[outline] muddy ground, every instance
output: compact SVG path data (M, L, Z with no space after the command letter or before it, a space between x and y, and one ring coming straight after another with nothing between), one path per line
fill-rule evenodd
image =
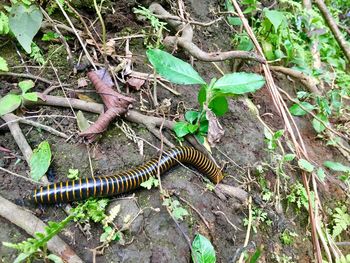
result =
M137 217L125 234L127 244L123 246L114 241L105 251L103 255L97 257L97 262L190 262L191 258L188 244L164 207L157 189L148 190L142 189L134 193L111 199L110 206L121 204L121 213L117 224L122 224L122 219L129 215L136 215L141 208L144 212ZM181 229L192 239L196 233L201 233L211 239L216 251L218 262L231 262L243 246L246 230L243 221L247 216L247 206L232 197L223 202L214 192L209 191L201 178L191 171L181 167L177 167L165 175L162 180L163 187L174 191L185 199L203 215L210 225L208 230L195 211L188 206L184 205L190 214L185 220L179 223ZM227 176L222 183L247 188L243 183L249 168L254 179L255 167L260 163L270 161L270 156L266 149L263 132L263 126L242 98L230 100L230 111L220 119L225 131L222 141L213 151L213 155L219 164L226 164L225 172ZM272 204L263 202L262 207L267 211L272 222L271 227L263 223L258 227L257 233L252 232L250 239L250 254L258 247L262 249L261 262L276 262L276 256L290 257L290 261L282 262L310 262L313 257L310 230L306 210L297 216L293 207L286 208L285 194L282 190L283 211L277 212ZM57 181L65 177L69 168L79 169L82 176L91 176L87 147L77 136L77 126L74 120L63 117L56 119L57 123L49 119L39 120L43 123L74 136L68 141L32 127L20 125L29 143L33 149L43 140L49 140L53 154L52 166L55 171ZM99 140L89 146L95 175L110 174L114 172L133 167L156 155L155 149L145 143L143 157L139 153L138 146L127 138L125 134L113 123ZM117 36L126 31L134 33L140 32L146 24L137 20L132 11L137 4L131 1L116 1L114 14L105 14L109 36ZM91 249L99 245L99 237L103 231L101 225L91 223L91 236L88 240L74 223L59 235L72 247L85 262L93 262ZM230 39L232 34L229 27L223 22L205 28L195 27L195 42L204 49L210 51L231 49ZM336 152L317 139L307 118L296 118L300 128L311 158L318 163L328 160L344 161ZM0 195L23 206L21 200L30 193L33 186L19 178L0 172ZM66 56L64 49L55 50L60 46L39 41L39 45L43 48L45 55L57 50L50 60L59 70L61 81L76 86L78 78L87 76L85 71L74 76L63 58ZM176 114L178 104L181 100L188 109L197 107L197 94L200 87L178 85L173 87L183 95L177 97L165 89L159 88L159 102L166 98L172 101L170 114ZM271 99L266 88L249 97L258 107L263 120L273 129L283 129L283 124L272 104ZM186 7L192 18L199 21L208 21L214 18L209 11L220 4L216 0L198 1L185 1ZM28 237L26 233L0 217L0 241L18 242ZM61 220L66 216L60 206L49 206L40 208L26 204L25 208L30 210L46 222ZM144 64L146 60L143 39L131 39L130 50L134 56L134 68L139 71L150 72ZM323 202L331 206L339 199L345 198L335 179L320 188ZM24 161L19 158L10 158L4 153L0 152L0 166L20 174L26 174L29 170ZM220 75L212 64L195 61L194 66L207 81ZM0 131L0 145L9 149L20 157L21 153L6 127ZM148 132L147 128L128 122L136 134L155 146L160 147L160 141ZM71 110L48 107L29 108L29 114L55 114L65 116L72 115ZM275 79L278 84L291 94L302 87L297 83L291 82L282 76L276 74ZM12 42L3 47L6 52L5 57L12 67L20 64ZM292 245L281 244L280 235L286 229L296 232L299 236ZM1 95L6 94L19 79L11 77L0 77ZM0 259L4 262L12 262L16 255L15 251L0 245ZM292 178L285 182L287 186L298 180L300 175L296 170L290 170L288 175ZM270 171L265 174L272 192L276 181L275 174ZM261 196L261 188L253 182L251 194L255 196ZM258 68L255 63L249 62L243 66L242 70L249 70ZM231 64L227 62L217 63L226 72L230 72ZM43 74L46 78L56 80L52 72L48 67ZM94 12L84 9L78 9L86 16L92 18ZM190 57L179 49L177 56L186 60ZM124 44L119 42L117 54L123 54ZM39 82L35 89L40 92L47 87ZM139 102L139 92L133 92L129 94ZM168 133L164 134L176 144L176 140ZM220 151L230 157L237 165L229 161ZM97 116L86 114L90 120L95 120ZM223 212L236 229L218 211ZM143 1L143 5L148 7L149 1ZM134 108L139 109L139 103L134 103ZM24 68L17 68L15 72L21 72ZM58 90L52 94L61 94ZM88 89L94 90L91 84ZM99 100L98 95L93 98ZM159 208L158 212L153 208Z

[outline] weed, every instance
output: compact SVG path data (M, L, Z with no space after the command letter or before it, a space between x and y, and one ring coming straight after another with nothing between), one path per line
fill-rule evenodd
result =
M295 240L293 239L296 237L298 237L298 234L294 232L287 230L286 230L281 234L280 239L282 243L282 244L287 245L291 245L293 244Z
M177 220L183 220L183 217L188 215L188 211L184 208L181 205L179 201L169 197L170 198L165 198L163 205L168 207L171 212L172 216Z
M268 225L266 226L271 226L272 222L267 216L267 213L265 212L260 208L259 208L256 207L252 209L252 228L254 233L257 233L258 228L263 224ZM246 218L244 218L243 222L245 227L246 226L247 226L249 222L250 221Z
M306 191L304 187L301 183L298 182L293 185L292 185L290 193L289 193L286 197L288 204L295 204L297 208L297 213L300 213L301 209L303 208L307 210L308 211L309 209L308 204L308 200ZM312 207L314 207L314 192L311 191L310 194Z

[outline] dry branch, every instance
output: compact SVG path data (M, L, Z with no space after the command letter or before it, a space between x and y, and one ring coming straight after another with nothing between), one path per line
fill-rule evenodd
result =
M347 58L348 62L350 62L350 46L348 42L347 42L342 34L339 29L333 17L332 16L323 0L314 0L316 4L323 16L325 20L332 32L339 45Z
M29 212L26 211L20 207L0 196L0 216L6 219L10 222L16 225L26 231L29 235L34 236L35 232L45 232L45 228L47 225L38 218ZM54 236L47 244L48 249L55 254L61 257L65 262L72 263L84 263L75 252L58 236Z
M266 63L266 60L262 57L255 54L254 52L240 51L215 52L209 53L204 51L192 42L193 40L193 30L190 24L180 21L183 19L179 18L174 19L172 15L164 9L161 5L156 3L152 3L149 8L151 12L158 16L164 17L168 17L166 20L176 31L181 32L181 36L167 36L163 41L165 45L173 48L179 46L183 48L187 51L194 57L200 60L209 62L218 61L223 61L229 59L247 59L256 61L260 63Z

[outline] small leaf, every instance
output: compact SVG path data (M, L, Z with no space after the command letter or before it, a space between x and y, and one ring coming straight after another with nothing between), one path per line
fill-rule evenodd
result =
M295 159L296 155L295 157L295 154L285 154L283 158L284 161L289 162Z
M315 109L315 107L309 103L307 102L300 102L301 106L307 110L306 112L304 109L303 109L297 104L293 104L289 109L290 113L295 116L302 116Z
M207 86L208 85L202 85L201 88L198 93L198 101L200 105L201 107L206 100Z
M79 177L79 170L77 169L69 169L68 172L67 178L74 180L78 179Z
M329 161L325 161L324 164L324 166L334 171L345 172L350 172L350 167L344 165L338 162Z
M20 44L27 53L31 53L31 48L32 40L39 30L42 22L43 16L41 12L37 6L32 5L28 8L23 5L16 5L11 8L11 11L9 17L9 26L11 30L14 34Z
M6 61L3 57L0 56L0 71L9 71L7 62Z
M13 263L18 263L22 262L30 256L30 254L26 253L20 253L16 258Z
M31 93L26 93L21 96L26 100L32 101L36 102L38 100L38 96L37 96L36 92L29 92Z
M194 124L197 119L199 116L199 112L195 111L187 111L185 114L185 118L189 123Z
M298 164L301 169L311 173L314 169L314 167L311 163L304 159L299 159Z
M227 19L229 24L233 26L238 26L242 25L242 22L240 18L238 17L228 17Z
M227 100L224 96L220 96L215 98L210 102L208 107L214 112L216 116L221 116L225 114L228 110L228 104Z
M22 90L22 94L26 93L29 89L33 88L35 84L34 83L32 80L24 80L26 81L22 81L18 83L19 88Z
M5 35L9 33L9 24L8 17L4 12L0 12L0 35Z
M47 260L48 259L55 263L64 263L64 262L60 257L53 254L51 254L47 256Z
M199 128L198 124L188 124L188 126L187 126L189 131L191 134L195 133L198 129Z
M197 234L194 239L192 245L192 258L193 262L200 263L215 263L216 261L216 257L214 248L209 240L205 237L200 234Z
M317 173L316 171L317 177L318 177L320 181L324 182L326 177L324 170L322 168L318 168Z
M47 141L43 141L43 142L39 144L38 148L34 150L29 162L30 168L30 174L32 179L36 181L39 181L49 168L51 160L51 152L49 143Z
M220 93L232 95L238 94L242 94L255 91L259 89L264 85L265 81L263 77L257 74L251 73L239 72L241 73L233 73L225 75L215 82L213 89L220 92Z
M326 129L325 125L315 118L312 121L313 128L314 128L317 133L321 133L322 132ZM324 115L322 114L317 114L316 116L321 120L327 125L329 124L328 118Z
M77 114L77 124L80 131L82 132L86 130L90 127L90 125L82 112L82 111L79 110Z
M279 27L282 23L285 18L282 12L281 12L274 10L264 9L264 13L266 17L271 23L273 26L275 30L276 33Z
M21 104L21 98L19 95L13 94L9 94L0 99L0 116L11 112L18 108Z
M177 207L173 209L172 214L176 220L183 220L183 217L188 215L188 214L187 210L182 207Z
M206 84L206 83L193 68L191 65L183 61L164 51L157 49L151 49L146 52L149 60L155 69L161 76L170 81L177 84L183 84L187 85L194 84Z
M189 133L188 124L187 122L179 121L181 122L176 122L173 129L177 136L178 137L180 138L185 136Z

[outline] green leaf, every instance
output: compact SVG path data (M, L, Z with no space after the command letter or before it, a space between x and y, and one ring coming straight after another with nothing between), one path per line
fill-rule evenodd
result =
M188 124L188 129L191 134L195 133L198 129L199 127L199 125L197 124Z
M18 83L19 88L21 89L23 94L27 92L29 89L33 88L35 84L34 83L32 80L24 80L26 81L22 81Z
M0 99L0 116L11 112L18 108L21 104L21 98L19 95L13 94L9 94Z
M5 13L1 12L0 13L0 35L5 35L9 33L9 24L8 17Z
M322 132L326 129L325 125L315 118L313 118L312 123L313 127L317 133L321 133ZM317 114L316 116L326 124L328 125L329 123L328 119L325 115L321 114Z
M158 179L152 176L151 176L148 180L140 184L143 187L148 189L149 191L152 187L153 186L158 187L159 183Z
M31 53L31 44L34 37L39 30L42 22L43 16L40 10L37 6L33 5L27 8L26 6L22 5L16 5L11 8L9 19L9 26L11 30L14 34L20 44L27 53Z
M82 111L79 110L77 114L77 124L80 131L82 132L86 130L90 127L90 124L89 124L87 119L85 117Z
M179 207L175 207L172 212L172 214L176 220L183 220L183 217L188 215L188 214L187 210L180 206Z
M227 17L227 20L230 25L234 26L238 26L242 25L242 22L240 18L238 17Z
M267 60L271 61L275 59L275 56L273 51L274 49L271 43L266 41L262 41L261 43L262 45L263 51L267 59Z
M209 240L205 237L200 234L196 234L192 244L192 256L193 262L200 263L215 263L216 261L216 257L214 248Z
M59 38L59 35L55 32L52 31L48 32L43 35L41 40L45 41L49 41L54 40Z
M215 82L213 89L214 90L224 94L234 95L235 94L242 94L255 91L259 89L264 85L265 81L263 77L257 74L251 73L239 72L241 73L233 73L225 75Z
M315 109L315 107L311 104L307 102L300 102L300 105L307 110L308 111L306 111L299 106L299 104L293 104L289 109L290 113L295 116L302 116Z
M158 73L163 77L171 82L178 84L183 84L187 85L194 84L206 84L206 83L193 68L191 65L183 61L164 51L157 49L151 49L146 52L148 58L150 62Z
M295 154L286 154L283 156L283 160L287 162L293 161L295 158L296 157Z
M316 173L318 178L319 178L320 181L324 182L326 177L324 170L322 168L318 168Z
M284 20L285 18L282 12L281 12L274 10L264 9L264 13L266 17L271 23L273 26L275 30L276 33L278 29Z
M23 95L22 96L23 98L27 100L36 102L38 100L38 96L37 96L36 92L29 92L31 93L26 93Z
M194 124L199 116L199 112L195 111L187 111L185 114L185 121L186 119L189 123Z
M16 258L13 263L18 263L22 262L30 256L30 254L26 253L20 253Z
M227 99L223 96L219 96L217 97L216 97L212 100L210 102L208 107L214 112L216 116L221 116L225 114L228 110L228 104Z
M179 121L181 122L176 122L173 129L177 136L178 137L180 138L183 137L189 133L188 124L187 122Z
M338 162L329 161L325 161L324 164L324 166L334 171L344 172L348 172L350 171L350 167L344 165Z
M201 107L206 100L207 92L207 85L202 85L200 91L199 89L198 97L198 101L200 105Z
M48 259L55 263L64 263L62 259L60 257L53 254L51 254L47 256L47 260Z
M299 159L298 162L298 166L303 170L311 173L314 169L314 167L311 163L304 159Z
M74 180L78 179L79 177L79 170L77 169L69 169L68 172L67 178Z
M9 71L7 62L6 61L3 57L0 56L0 71Z
M30 159L29 166L30 164L30 174L32 179L36 181L39 181L49 168L51 160L51 152L49 143L46 141L42 141L39 145L37 149L35 149Z

